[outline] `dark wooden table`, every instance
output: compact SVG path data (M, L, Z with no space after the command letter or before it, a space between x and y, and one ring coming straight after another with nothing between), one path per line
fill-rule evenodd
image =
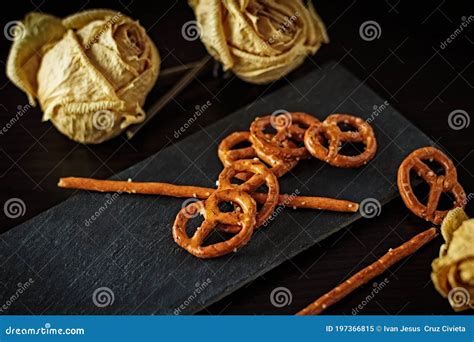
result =
M377 2L343 1L317 1L317 9L327 25L331 43L289 76L270 85L258 86L245 83L234 76L215 78L209 73L202 76L177 97L130 142L122 136L98 146L78 145L58 133L50 123L42 123L40 109L32 108L0 137L0 202L2 206L9 198L20 198L26 204L26 212L21 218L11 219L0 213L0 232L4 232L71 196L71 192L55 187L59 177L69 175L106 178L155 153L169 144L174 132L186 122L196 106L211 101L213 105L180 138L189 135L245 105L295 80L329 60L335 60L353 72L447 151L457 164L460 180L468 194L474 193L474 153L472 136L474 124L459 130L450 129L448 115L455 110L464 110L470 119L474 112L472 98L474 94L473 37L474 18L469 16L468 1L452 3L439 1L424 5L390 0ZM386 252L388 248L396 246L430 225L408 213L399 198L382 208L381 216L371 219L364 219L325 240L319 245L290 260L252 283L202 311L203 314L292 314ZM198 59L207 53L199 41L188 42L181 35L182 24L193 19L193 13L184 1L147 1L131 0L109 1L25 1L17 0L2 15L2 28L10 21L20 19L28 12L34 10L62 16L87 8L113 8L140 20L160 49L163 68L181 65ZM357 314L452 314L449 304L434 289L430 279L430 263L436 256L443 240L439 238L374 281L387 283L384 289L368 300L374 284L366 285L330 309L325 313L352 315L359 304L364 304ZM1 73L0 80L0 126L4 126L27 101L26 97ZM285 287L291 291L293 301L287 306L276 308L270 303L270 294L276 287ZM378 40L364 41L359 34L361 23L372 19L380 25L381 34ZM174 79L159 79L149 99L150 103L169 88ZM2 37L0 59L4 70L10 42ZM469 214L474 215L474 204L471 200L466 207ZM464 19L467 24L462 31L458 30ZM452 34L452 42L445 43Z

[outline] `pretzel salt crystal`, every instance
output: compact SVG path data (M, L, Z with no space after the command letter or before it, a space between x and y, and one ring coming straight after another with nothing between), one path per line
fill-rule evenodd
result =
M307 149L313 156L334 166L346 168L355 168L363 165L373 158L376 152L377 146L375 135L370 125L362 119L354 116L343 114L332 114L325 119L322 123L313 125L306 130L304 142ZM343 142L360 142L364 143L365 147L363 152L357 155L352 156L339 154ZM338 124L346 124L358 129L355 131L342 131ZM328 140L328 147L324 147L322 136Z
M234 189L224 189L215 191L204 203L200 202L193 202L178 213L172 228L173 237L176 243L192 254L200 258L212 258L221 256L236 251L244 245L250 240L255 226L256 208L256 203L248 194L240 190ZM238 226L239 228L234 236L224 241L204 246L205 240L219 224L230 226ZM204 221L197 229L192 237L188 236L186 229L188 222L191 217L188 213L198 210L204 217ZM223 202L231 202L241 208L232 212L222 212L218 206Z
M437 235L436 228L430 228L414 237L397 248L392 249L378 260L367 267L358 272L347 280L312 303L302 310L297 313L297 315L318 315L328 307L336 303L340 300L345 297L353 291L382 273L387 269L404 258L412 254L424 245L434 239Z
M161 195L182 198L189 198L194 197L200 199L207 199L216 189L195 186L175 185L176 184L153 182L136 182L109 180L101 180L89 178L73 177L66 177L59 180L58 186L64 188L85 190L101 192L119 192L135 194ZM359 207L358 203L350 201L323 197L297 196L288 195L279 195L278 200L278 204L286 207L325 210L341 212L357 212ZM251 196L259 203L264 204L268 194L255 192Z
M435 224L440 224L449 210L437 210L441 194L444 192L453 193L454 199L453 207L464 207L467 201L465 192L457 179L457 172L453 162L441 151L433 147L425 147L416 150L406 157L399 167L397 177L397 182L400 194L406 206L410 210L416 215ZM415 171L430 187L427 205L422 204L415 195L411 185L410 174L411 170ZM443 167L444 171L444 175L437 175L423 160L437 161Z

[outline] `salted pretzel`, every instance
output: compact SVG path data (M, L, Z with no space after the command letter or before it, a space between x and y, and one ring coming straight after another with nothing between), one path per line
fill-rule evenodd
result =
M318 124L319 120L312 116L304 113L296 112L291 113L283 113L277 116L272 115L256 118L250 126L250 137L255 149L260 149L267 154L283 159L298 159L311 157L309 153L303 145L302 147L285 145L285 142L292 140L301 143L303 142L306 129L312 125ZM276 130L275 134L269 136L264 131L272 126Z
M233 162L242 159L251 159L256 157L256 153L254 149L249 140L249 133L245 131L241 131L237 132L234 132L222 140L218 147L218 154L219 158L224 165L224 166L228 166ZM236 146L243 143L250 143L250 146L243 147L239 148L233 148Z
M200 258L212 258L221 256L229 253L235 251L246 244L251 238L256 222L256 203L247 193L241 190L232 188L216 190L205 202L193 202L179 211L174 223L172 230L174 241L180 246L192 254ZM234 236L225 241L203 246L205 240L217 226L222 224L228 226L238 226L239 228ZM193 236L189 237L186 231L187 224L191 216L190 213L196 213L199 211L204 217L204 222L198 227ZM218 205L224 202L232 202L234 208L234 212L222 212Z
M222 140L218 148L218 154L219 158L225 167L238 160L258 158L260 159L270 166L272 172L279 178L296 166L298 162L296 159L288 160L281 159L266 153L260 149L255 149L250 140L250 133L245 131L234 132ZM239 173L234 176L241 180L248 180L251 174L247 173ZM239 148L233 148L242 143L250 143L250 146ZM295 144L290 141L285 145L296 146Z
M376 152L377 146L375 135L371 126L361 118L345 114L332 114L325 119L322 123L313 125L306 130L304 141L307 150L315 157L332 165L337 167L350 168L358 167L366 163L373 158ZM364 151L357 155L352 156L339 154L343 142L363 143L365 147ZM338 124L345 124L353 127L357 129L356 131L342 131ZM324 146L322 137L326 138L328 142L328 147Z
M234 162L228 166L226 166L219 176L219 189L236 189L248 193L252 193L264 184L267 186L268 190L265 201L256 216L256 227L261 226L272 214L279 201L279 184L276 176L272 172L272 171L259 161L250 159L243 159ZM249 179L241 184L236 184L232 183L233 178L239 173L247 173L252 175ZM240 227L230 226L224 226L219 229L234 233L240 229Z
M457 180L457 172L453 162L441 151L433 147L424 147L414 151L405 158L401 164L398 170L397 182L400 194L406 206L416 215L435 224L440 224L449 210L437 210L440 197L443 192L450 193L454 196L454 207L464 207L466 203L466 195L462 187ZM420 202L414 193L411 185L410 174L411 169L417 173L430 187L427 204L425 205ZM443 167L444 171L444 175L437 175L423 160L435 161Z

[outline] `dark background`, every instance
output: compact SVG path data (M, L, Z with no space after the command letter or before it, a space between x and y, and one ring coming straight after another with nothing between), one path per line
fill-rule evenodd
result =
M473 124L461 130L452 130L448 124L448 114L460 108L471 116L474 111L473 22L444 49L439 47L460 25L464 17L472 15L472 2L414 2L389 0L385 1L318 1L315 6L327 26L331 42L291 75L270 85L258 86L246 83L231 75L215 77L209 72L202 75L168 105L130 142L122 136L98 146L85 146L74 143L56 131L50 123L42 123L40 109L30 109L0 140L0 204L15 196L26 203L26 214L19 219L10 219L0 212L0 232L4 232L71 196L73 192L55 187L59 177L71 175L100 178L106 178L157 152L170 144L174 131L186 122L196 106L209 100L214 104L182 135L181 139L265 95L289 83L330 60L337 61L355 74L419 127L450 155L458 168L460 182L468 194L474 192L474 175ZM398 245L430 225L408 212L399 198L384 206L380 216L372 219L363 219L282 265L215 304L203 310L202 314L292 314L386 252L388 248ZM22 19L27 12L34 10L64 16L88 8L113 8L139 20L148 31L160 51L163 69L195 61L207 53L199 40L187 42L181 35L182 24L193 19L193 12L184 1L43 1L13 1L2 13L1 28L10 21ZM387 277L388 285L361 310L358 314L449 314L453 312L446 301L435 290L430 280L431 262L437 255L443 239L438 239L373 281L380 282ZM0 76L0 126L4 126L15 114L17 107L27 105L26 96L10 82L3 71ZM327 314L349 314L372 291L372 281L326 311ZM359 25L368 20L376 20L381 27L381 38L369 42L362 40L359 34ZM276 309L270 302L270 292L281 285L292 292L292 304ZM176 80L169 77L160 79L147 100L150 104ZM1 36L0 61L4 70L11 42ZM467 206L467 213L474 215L472 200Z

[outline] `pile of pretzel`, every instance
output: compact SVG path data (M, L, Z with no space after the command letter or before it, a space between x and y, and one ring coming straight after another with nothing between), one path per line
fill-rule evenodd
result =
M205 201L194 201L182 208L177 215L173 227L173 237L176 243L195 256L202 258L214 258L237 250L249 241L255 229L265 224L278 205L296 208L304 208L351 212L358 212L358 203L330 198L280 195L278 178L289 172L300 160L313 156L334 166L347 168L362 166L374 157L377 147L374 133L369 124L360 118L344 114L331 114L322 122L305 113L286 113L256 118L249 131L232 133L221 142L218 149L218 155L225 167L218 177L218 189L151 182L116 181L69 177L60 179L59 187L106 192L122 192L198 198ZM406 206L416 215L435 224L440 224L449 210L438 210L441 193L451 193L454 199L453 207L464 207L467 201L465 192L457 179L456 169L452 161L441 151L433 147L424 147L414 151L405 158L398 169L397 183L402 198ZM396 248L390 250L374 263L361 270L299 312L299 315L318 314L402 259L410 255L437 236L437 228L430 228ZM414 193L411 184L411 171L415 171L430 187L427 204L423 204ZM344 155L339 152L344 142L364 144L364 151L355 155ZM214 230L233 234L231 238L221 242L205 245L205 241ZM189 219L200 214L205 218L191 237L185 232ZM427 164L427 160L436 162L442 166L443 171L440 175ZM229 212L220 209L223 202L232 204L233 210ZM262 185L267 187L267 193L256 192ZM271 125L276 133L265 133ZM353 130L341 129L342 125L351 126ZM234 184L233 179L241 180L241 184ZM257 203L263 205L257 210ZM245 147L238 146L247 143Z
M296 208L305 208L346 212L357 212L359 207L357 203L344 200L320 197L281 195L278 179L295 167L300 160L313 156L334 166L347 168L362 166L374 157L377 147L375 136L371 126L361 118L345 114L331 114L322 122L310 115L298 112L282 112L277 114L256 118L250 126L249 131L232 133L221 142L217 154L225 167L218 177L218 189L151 182L145 183L121 181L100 180L70 177L60 179L59 187L106 192L116 191L121 192L151 194L180 197L193 197L205 201L194 201L183 207L178 213L172 228L173 237L176 243L195 256L202 258L211 258L220 256L236 251L247 243L255 230L263 225L272 216L277 205ZM344 155L339 152L344 142L364 144L364 151L355 155ZM228 239L221 242L205 245L205 241L214 230L234 234ZM192 236L188 236L186 227L190 219L200 214L205 219ZM221 210L222 203L232 203L233 211L225 212ZM256 192L263 186L267 188L266 193ZM240 180L242 184L235 184L234 179ZM350 130L345 130L341 126L349 126ZM261 208L257 209L257 203L262 204ZM249 145L244 147L238 147L243 144Z
M217 190L204 202L194 202L183 208L178 214L173 226L173 236L176 243L195 256L202 258L217 257L237 250L249 241L255 229L260 228L273 213L278 203L279 189L278 179L295 167L299 160L313 156L335 166L344 167L357 167L366 163L375 155L376 141L372 128L364 120L350 115L334 114L327 117L323 122L305 113L284 113L256 118L251 125L249 131L232 133L221 142L218 149L218 155L225 167L219 176ZM338 154L343 142L358 142L366 144L363 152L354 156ZM235 234L228 240L204 246L204 241L215 229ZM194 217L198 212L204 217L204 221L191 237L185 232L190 217ZM262 208L258 211L252 194L263 185L268 189ZM343 207L331 208L340 211L357 211L357 204L345 203ZM225 202L231 202L235 209L230 212L222 212L219 205ZM340 124L349 125L357 130L341 131ZM241 180L242 184L233 184L233 178ZM276 133L266 133L271 127ZM245 143L250 146L238 148L238 146Z

